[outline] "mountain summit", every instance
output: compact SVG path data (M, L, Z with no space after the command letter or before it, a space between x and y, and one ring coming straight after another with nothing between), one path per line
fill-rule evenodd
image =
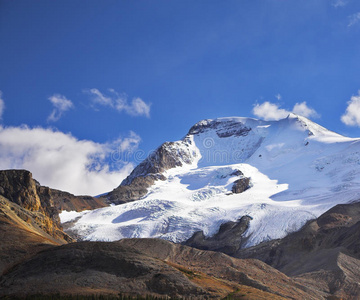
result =
M204 236L215 236L222 224L229 222L236 222L247 216L248 223L243 233L242 243L244 247L253 246L263 241L285 237L288 233L298 230L310 219L314 219L336 204L359 200L360 175L360 139L347 138L331 131L301 116L290 114L287 118L277 121L265 121L248 118L234 117L200 121L192 127L182 140L164 143L146 159L136 167L130 175L118 187L108 194L109 200L117 205L92 211L75 214L62 213L62 223L78 218L72 229L86 240L115 240L134 237L157 237L177 242L182 242L188 239L197 231L202 231Z

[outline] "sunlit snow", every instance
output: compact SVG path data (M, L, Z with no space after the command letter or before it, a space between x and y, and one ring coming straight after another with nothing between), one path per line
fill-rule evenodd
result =
M230 220L234 221L247 214L253 218L246 234L249 238L246 246L254 245L266 240L284 237L287 233L297 230L309 220L316 217L338 203L344 203L360 199L360 139L350 139L330 131L304 118L291 114L288 118L278 121L267 122L246 118L225 118L216 120L224 125L186 136L187 145L179 143L183 147L190 147L188 153L194 153L192 163L168 170L164 174L168 180L156 182L142 200L120 205L79 213L61 213L62 223L79 217L72 229L85 239L113 241L123 238L140 237L156 237L180 242L190 238L195 231L203 230L206 235L213 235L219 228L220 224ZM251 178L251 188L240 194L231 194L232 183L239 178L234 171L241 170L245 176ZM238 129L243 127L251 128L242 135ZM229 122L239 124L229 130Z

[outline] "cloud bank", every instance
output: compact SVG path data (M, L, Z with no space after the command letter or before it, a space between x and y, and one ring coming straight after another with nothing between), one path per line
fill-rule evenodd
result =
M0 169L26 169L31 171L34 177L43 185L77 194L86 194L95 195L109 191L118 186L134 167L131 163L121 160L123 154L127 151L134 151L138 146L141 138L132 131L128 137L117 140L111 143L102 144L87 140L79 140L70 134L66 134L62 132L51 129L24 127L0 127ZM114 160L114 153L118 153Z
M341 117L341 121L345 124L349 126L356 126L360 127L360 92L359 90L358 95L354 96L353 95L348 103L347 102L348 105L345 112Z
M319 114L313 109L307 106L307 102L296 103L291 111L283 109L277 104L266 101L265 103L255 105L252 112L256 116L267 121L274 120L279 120L287 117L291 113L295 113L295 114L303 116L307 118L318 118Z
M54 108L50 115L48 116L47 120L50 121L55 122L59 120L63 114L65 112L74 107L73 103L64 96L59 94L55 94L47 99L53 104Z
M120 112L124 111L126 113L132 116L143 116L150 117L150 108L151 104L144 102L140 97L133 98L130 104L128 103L127 94L121 94L117 93L114 89L109 89L110 96L104 94L94 87L93 89L83 91L91 96L91 100L94 107L99 106L97 105L106 106L112 108Z

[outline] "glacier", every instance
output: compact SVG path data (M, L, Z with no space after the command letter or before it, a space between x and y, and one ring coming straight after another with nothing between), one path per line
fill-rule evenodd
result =
M90 211L80 212L62 212L60 216L62 223L74 221L71 230L77 233L83 240L113 241L125 238L142 238L151 237L165 239L176 242L182 242L190 238L194 232L201 230L208 236L215 234L223 222L235 221L246 215L253 217L245 234L248 238L245 247L252 246L268 240L280 238L299 229L309 220L315 218L335 205L360 200L360 139L344 137L300 116L290 114L287 118L277 121L265 121L249 118L233 117L202 121L194 125L183 139L172 144L171 151L180 157L182 164L161 172L165 180L156 180L140 200ZM250 188L239 194L231 193L232 186L239 177L238 169L246 176L250 178ZM141 170L133 173L141 174Z

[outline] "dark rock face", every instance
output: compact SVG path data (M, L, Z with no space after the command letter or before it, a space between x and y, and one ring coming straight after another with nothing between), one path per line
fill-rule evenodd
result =
M181 147L182 142L166 142L157 149L151 154L133 170L129 176L120 184L123 185L130 185L134 178L141 176L142 177L146 176L150 174L160 174L169 169L179 166L181 166L185 163L189 164L192 160L190 153L185 150L186 149L180 150L185 147ZM186 145L186 143L183 144Z
M24 209L40 213L36 219L38 221L38 225L42 227L45 231L52 235L56 235L57 232L62 230L57 208L55 207L50 195L50 189L46 188L41 188L33 178L31 172L24 170L7 170L3 171L0 171L0 195L17 204Z
M241 247L246 241L243 237L243 235L248 228L249 224L252 219L250 216L244 216L236 222L228 222L221 225L219 231L214 236L210 237L206 237L202 231L197 232L189 239L184 243L185 245L200 249L205 250L219 251L229 255L234 255Z
M120 204L132 201L138 200L146 194L149 187L153 185L156 180L163 180L167 179L161 173L167 170L184 164L190 164L192 161L192 156L186 146L188 142L167 142L162 145L134 169L128 177L124 179L120 186L115 189L106 195L109 201L116 204Z
M165 180L164 176L159 174L155 175L151 174L146 176L141 176L133 178L130 184L126 185L121 184L118 188L115 189L111 192L107 194L107 198L109 202L116 204L121 204L141 199L141 198L147 194L148 188L154 184L156 180Z
M193 126L190 130L188 134L194 135L198 134L203 133L211 129L215 129L217 134L219 138L224 138L232 136L247 136L251 129L252 128L247 127L243 124L238 122L232 121L227 121L207 120L203 120Z
M17 204L26 209L34 211L38 211L41 206L40 198L37 193L37 187L36 182L32 179L32 175L29 171L23 170L6 170L4 171L0 171L0 194L11 201Z
M250 180L251 179L247 177L243 177L235 181L232 187L232 192L238 194L243 192L249 188Z

